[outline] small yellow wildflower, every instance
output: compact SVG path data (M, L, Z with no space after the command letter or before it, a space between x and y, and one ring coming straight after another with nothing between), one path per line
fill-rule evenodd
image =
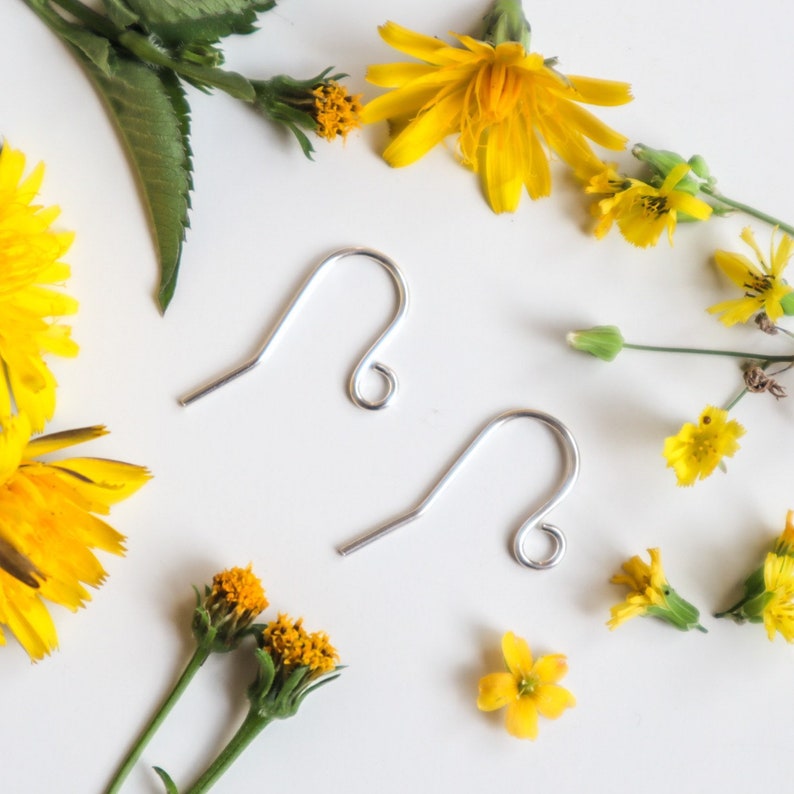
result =
M641 247L655 246L663 231L667 230L669 242L673 244L673 235L677 222L683 218L704 221L713 213L710 205L686 191L677 188L692 168L686 162L673 167L659 188L635 178L624 178L617 174L612 166L604 165L601 171L592 176L585 190L592 194L607 194L605 198L600 199L594 208L595 213L601 216L594 232L597 238L602 239L616 221L623 236L634 245Z
M528 52L518 41L507 41L494 45L463 35L452 34L461 46L452 46L389 22L379 28L380 35L389 46L421 62L417 63L394 63L371 66L367 72L368 82L393 90L365 104L361 117L365 124L389 119L397 133L382 155L393 168L413 164L450 135L457 135L458 153L463 164L480 175L486 199L495 213L516 211L524 187L533 200L551 194L550 149L577 171L590 169L596 158L587 139L609 149L623 149L627 140L577 104L620 105L631 100L628 83L559 74L541 54Z
M329 80L315 87L312 93L315 99L315 106L314 115L317 125L317 135L332 142L336 136L341 136L344 140L351 131L360 127L361 101L361 95L350 95L345 87L334 80Z
M221 652L230 651L238 647L242 638L258 615L267 608L268 602L260 580L253 572L250 564L245 568L235 567L217 573L213 578L211 587L205 588L205 598L203 604L197 604L193 619L193 632L200 645L206 646L210 651Z
M77 302L52 288L68 279L70 269L61 259L71 245L74 234L54 231L50 228L60 213L59 207L44 208L33 203L43 180L44 166L40 163L25 177L25 155L6 143L0 150L0 416L9 416L15 409L28 415L34 432L39 432L54 413L56 380L42 358L45 353L66 356L75 356L79 348L70 337L70 328L51 319L76 312Z
M630 591L625 601L611 608L611 617L607 624L612 631L630 618L641 616L653 616L665 620L681 630L697 629L706 632L699 622L699 613L697 609L678 595L668 582L662 566L660 549L651 547L648 551L650 558L650 564L646 563L638 556L634 556L622 565L623 573L614 574L610 583L627 586Z
M701 414L697 425L685 423L677 435L669 437L664 442L663 454L667 461L667 466L673 468L680 486L691 486L699 479L705 479L720 465L725 457L732 457L740 447L737 441L745 432L744 428L735 420L728 421L728 412L712 406L707 406Z
M765 602L762 608L761 615L769 640L773 640L776 633L780 633L788 643L794 642L794 557L787 555L780 555L773 552L766 555L764 566Z
M744 255L721 250L714 253L718 268L744 293L741 298L724 301L708 308L709 313L720 315L719 320L728 326L746 322L758 312L764 312L773 324L785 314L781 302L794 288L782 279L782 275L794 251L794 239L783 233L780 242L775 250L773 231L768 263L756 242L751 229L747 227L741 232L741 239L752 248L759 263L760 269Z
M494 673L484 676L479 683L478 709L485 711L493 711L503 707L507 708L505 723L508 732L515 737L534 740L538 734L538 714L551 719L560 717L565 709L575 706L575 697L567 690L557 684L568 671L566 656L560 654L546 655L534 661L527 641L507 631L502 638L502 652L508 672Z
M303 618L294 620L287 615L280 613L277 620L268 624L262 635L262 649L273 658L275 663L289 669L304 666L320 675L334 670L338 660L338 653L331 645L328 636L323 632L307 633L303 627Z
M124 554L124 537L94 514L108 514L110 506L131 495L150 478L146 469L122 462L93 458L73 458L45 464L35 458L101 436L106 432L102 426L90 427L43 436L30 440L30 424L26 414L3 420L0 439L0 618L34 660L49 654L57 645L56 629L43 601L60 604L74 611L91 598L84 585L99 586L107 575L91 550L96 548L115 554ZM0 643L6 642L0 629Z

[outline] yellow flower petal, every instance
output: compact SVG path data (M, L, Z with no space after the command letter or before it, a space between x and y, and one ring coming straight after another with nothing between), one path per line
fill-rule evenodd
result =
M506 727L509 733L517 738L535 740L538 734L538 708L534 699L524 697L513 701L508 705L505 722Z
M540 657L535 664L533 668L533 672L543 684L552 684L556 683L564 677L568 670L567 659L565 655L561 654L551 654Z
M526 641L522 638L518 637L512 632L508 632L503 635L502 642L502 651L505 662L510 672L515 678L519 680L527 678L531 674L533 665L533 660L530 648Z
M566 689L555 684L547 684L539 687L534 698L537 710L542 716L551 719L558 719L566 709L575 706L576 701L573 695Z
M477 705L480 710L487 711L495 710L503 707L514 700L518 694L516 682L512 674L501 672L487 675L480 679Z

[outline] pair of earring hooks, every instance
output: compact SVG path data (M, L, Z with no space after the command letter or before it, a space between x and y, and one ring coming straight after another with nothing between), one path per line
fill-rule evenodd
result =
M346 556L422 516L446 487L477 446L495 429L518 417L540 421L555 434L562 447L565 460L565 470L557 489L548 500L523 521L513 538L512 547L513 555L519 564L537 570L549 569L559 564L567 549L566 537L559 528L543 520L569 494L579 474L580 458L578 447L570 430L555 417L540 411L529 409L514 409L496 416L485 425L425 496L412 508L389 521L339 547L339 554ZM353 370L348 381L348 393L355 405L368 410L379 410L390 404L398 389L397 376L391 368L374 359L377 350L402 320L407 311L409 299L407 283L400 269L393 260L376 250L362 247L342 248L323 259L308 275L254 354L241 364L180 398L180 404L187 406L253 369L263 360L282 329L319 277L340 261L355 256L365 257L379 265L389 274L396 290L398 299L396 310L390 322L368 349ZM537 560L529 556L526 546L530 533L539 529L551 539L554 551L545 559ZM378 373L386 383L386 393L378 400L369 400L362 394L362 381L368 370Z

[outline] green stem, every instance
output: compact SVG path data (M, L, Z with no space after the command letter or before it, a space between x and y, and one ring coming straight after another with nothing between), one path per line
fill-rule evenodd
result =
M700 190L719 202L734 209L738 210L767 223L773 226L777 226L789 235L794 236L794 227L772 216L758 210L744 203L728 198L712 187L705 185L701 185Z
M794 363L794 356L790 355L779 355L775 356L763 355L739 351L721 350L678 347L670 347L643 345L633 344L624 342L623 347L629 349L641 350L657 352L679 353L734 357L758 360L762 360L769 363L782 362Z
M203 794L211 788L253 740L270 722L271 718L261 716L253 707L239 728L229 742L196 782L187 790L184 794Z
M177 681L173 688L125 758L104 794L114 794L118 792L145 748L195 675L211 653L211 644L202 644L197 648L182 674Z

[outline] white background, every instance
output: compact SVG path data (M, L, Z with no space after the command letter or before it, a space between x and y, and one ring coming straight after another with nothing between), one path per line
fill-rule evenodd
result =
M726 329L703 309L734 294L709 261L714 248L740 249L741 216L677 230L674 248L634 249L616 233L595 241L586 198L559 167L551 199L523 202L515 215L492 215L471 175L442 146L408 169L393 171L381 160L386 125L376 125L335 144L317 140L315 163L307 162L291 137L225 96L190 92L196 186L178 293L164 318L154 304L157 270L150 234L124 153L95 93L72 57L20 0L5 0L0 11L0 130L9 143L48 165L41 201L62 206L61 227L76 230L68 289L81 303L72 328L82 351L77 359L50 362L60 383L54 430L104 422L113 432L82 451L148 465L155 477L137 496L114 509L112 523L129 537L126 558L102 557L110 578L78 615L53 607L62 648L35 666L11 637L0 653L2 792L98 792L191 652L192 585L203 586L217 569L252 562L276 611L305 616L307 628L327 630L348 667L338 681L308 699L297 718L270 726L216 788L220 791L342 792L346 794L458 791L742 791L780 784L789 755L794 653L781 638L769 644L762 627L713 620L710 613L731 603L794 504L790 431L794 404L765 395L747 398L732 413L748 430L728 469L689 489L678 488L661 455L662 441L709 404L725 404L739 385L735 361L625 352L611 365L566 349L567 330L614 322L632 342L788 351L791 343L746 329ZM560 58L563 72L631 81L636 100L598 114L634 141L706 156L725 193L794 221L791 197L790 4L763 0L743 9L721 2L569 2L529 3L534 49ZM376 26L389 19L424 33L475 32L484 3L286 0L262 18L260 32L226 42L228 66L256 78L284 72L304 78L332 65L349 73L351 90L377 95L364 81L365 65L400 59L377 37ZM569 536L569 555L553 572L525 571L509 556L508 541L523 516L547 496L559 471L558 449L545 429L517 420L493 436L423 519L349 558L338 557L335 546L412 505L488 418L514 406L547 410L571 427L582 449L582 473L574 492L551 517ZM185 410L176 397L246 357L311 267L336 247L370 245L396 259L410 281L410 314L380 355L402 380L396 404L377 414L355 408L344 393L347 373L394 306L390 282L372 263L356 262L328 274L262 367ZM238 655L210 660L142 759L126 789L144 794L163 790L150 768L160 764L183 786L224 743L243 713L251 662ZM536 653L566 652L577 706L555 722L542 720L536 743L518 741L503 731L501 714L480 714L475 705L478 678L501 667L499 639L507 629L527 638ZM701 608L709 634L684 634L654 620L635 620L610 633L604 622L625 591L608 583L624 559L660 545L670 583ZM753 224L763 248L769 231Z

